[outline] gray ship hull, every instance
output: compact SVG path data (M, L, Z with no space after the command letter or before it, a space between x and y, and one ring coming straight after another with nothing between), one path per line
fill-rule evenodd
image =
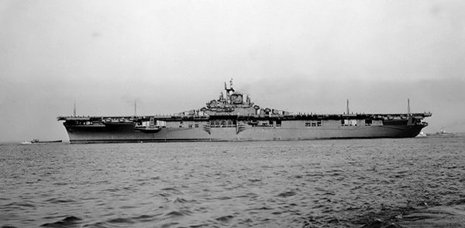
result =
M392 125L370 126L341 126L337 127L301 128L271 127L253 127L247 126L240 129L238 127L214 128L207 129L203 128L162 128L158 131L154 132L144 132L134 129L132 124L107 127L73 127L68 130L71 143L111 143L134 142L161 142L184 141L266 141L289 140L335 139L368 138L391 138L414 137L418 135L424 126L422 125Z

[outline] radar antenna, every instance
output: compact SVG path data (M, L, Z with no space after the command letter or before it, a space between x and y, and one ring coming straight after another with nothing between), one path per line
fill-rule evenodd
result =
M230 100L231 94L232 93L236 92L235 91L233 88L233 84L232 79L231 77L230 84L230 88L227 88L227 85L225 81L225 85L226 97L226 101L229 105L231 102L231 98Z
M232 79L231 77L230 84L230 88L228 89L225 81L225 89L227 93L228 96L230 93L231 92L235 92L234 88L233 90L233 84Z

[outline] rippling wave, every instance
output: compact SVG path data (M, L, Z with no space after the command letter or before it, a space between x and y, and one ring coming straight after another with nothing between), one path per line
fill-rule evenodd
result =
M452 227L460 227L460 213L465 216L465 156L463 152L465 142L463 134L447 137L433 137L402 139L344 140L328 140L276 142L118 144L78 145L63 144L35 145L0 145L0 226L5 227L353 227L407 227L421 220L424 227L428 227L428 221L439 220L438 215L455 222Z

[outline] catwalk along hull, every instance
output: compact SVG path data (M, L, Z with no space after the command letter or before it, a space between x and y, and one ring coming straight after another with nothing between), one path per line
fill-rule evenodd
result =
M331 115L301 114L295 115L285 111L267 108L261 108L253 103L248 98L244 101L242 94L234 91L232 87L226 88L226 98L222 93L218 100L212 100L202 109L183 112L174 115L134 116L104 116L82 117L74 116L57 118L62 120L72 143L155 142L182 141L256 141L289 140L334 139L369 138L389 138L416 137L427 124L421 121L426 117L430 117L432 113L378 114L336 114Z

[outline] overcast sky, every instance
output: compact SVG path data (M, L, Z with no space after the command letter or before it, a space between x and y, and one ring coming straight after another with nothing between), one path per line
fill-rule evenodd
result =
M0 142L30 140L34 138L69 140L61 122L56 121L56 116L73 114L73 102L77 102L77 115L133 115L136 100L139 114L166 114L204 107L207 101L218 98L224 83L233 77L236 89L249 94L252 100L261 106L296 112L341 113L345 111L346 99L350 99L351 111L368 113L407 112L407 99L411 100L411 109L415 112L432 111L433 115L425 132L448 131L465 131L465 1L400 0L338 1L316 0L286 1L221 1L217 0L203 1L171 1L57 0L38 1L4 0L0 2Z

